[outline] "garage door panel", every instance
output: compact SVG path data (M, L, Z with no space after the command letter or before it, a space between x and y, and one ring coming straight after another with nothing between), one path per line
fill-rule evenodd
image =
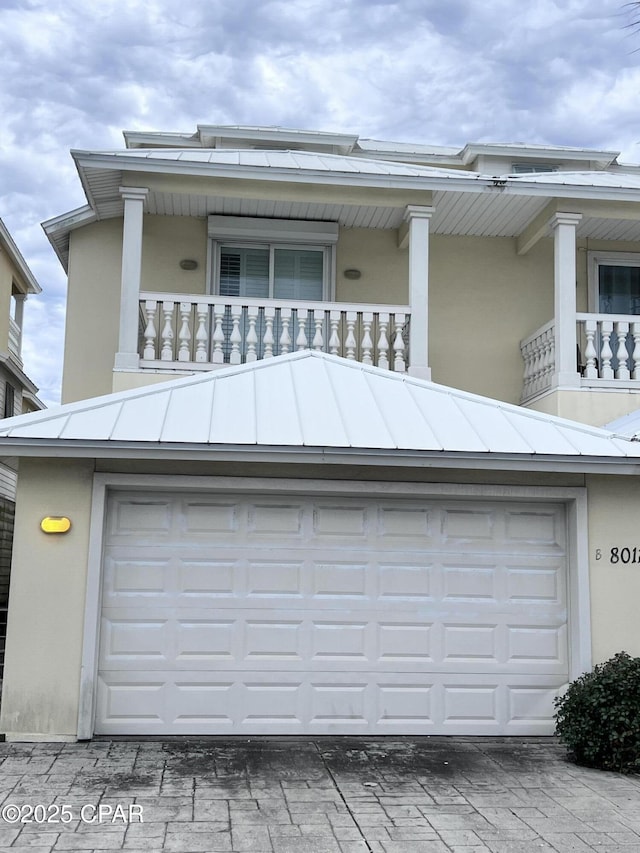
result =
M415 609L411 619L381 611L370 613L363 620L354 612L347 619L342 611L328 611L325 617L302 612L297 616L290 610L246 610L239 614L231 610L187 609L177 611L148 607L143 620L137 608L111 609L102 624L101 670L106 671L138 671L142 664L150 670L167 668L168 661L178 671L183 669L252 670L258 665L265 671L320 671L328 669L333 671L426 672L538 672L544 674L564 674L567 669L565 624L553 626L541 619L538 623L508 624L513 614L503 614L499 621L475 621L466 623L447 621L429 622Z
M269 676L260 670L243 673L232 672L217 674L188 671L179 674L163 673L104 675L98 683L96 727L105 734L123 734L142 724L150 731L171 731L175 734L241 733L262 734L306 733L325 734L348 732L355 734L459 734L542 733L548 729L554 698L563 687L561 679L538 679L535 684L522 677L495 676L481 680L469 674L454 676L395 674L382 675L323 672L305 677L290 673L274 673Z
M567 681L565 518L562 505L479 501L396 501L353 498L256 498L178 494L117 493L110 495L105 550L96 730L105 733L336 733L547 734L553 732L553 696Z

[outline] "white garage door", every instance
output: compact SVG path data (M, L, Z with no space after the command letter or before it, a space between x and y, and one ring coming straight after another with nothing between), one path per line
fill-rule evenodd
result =
M224 497L187 493L148 494L125 492L110 495L106 531L101 636L95 731L106 734L322 733L439 734L551 734L554 696L567 679L565 510L558 504L329 498Z

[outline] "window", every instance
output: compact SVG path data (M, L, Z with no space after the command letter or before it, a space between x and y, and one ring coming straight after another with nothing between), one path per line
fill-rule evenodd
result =
M8 382L5 383L4 406L4 413L3 417L6 418L13 417L15 413L15 388Z
M612 254L590 253L589 276L589 307L592 312L606 314L640 315L640 254L610 253Z
M512 174L516 175L533 174L539 174L559 171L558 165L554 164L532 163L521 162L521 163L512 163Z
M612 321L616 323L616 314L621 322L625 316L640 315L640 254L628 253L610 253L590 252L588 256L588 272L589 286L588 301L590 313L598 315L612 315ZM610 359L611 370L616 371L625 365L620 363L617 339L616 331L608 340L612 355ZM626 337L626 348L628 356L625 366L629 370L634 370L633 355L635 342L631 329ZM602 364L604 356L600 355L604 338L599 322L594 342L598 355L595 363Z
M324 293L325 252L321 249L296 249L271 246L267 248L220 246L218 291L221 295L296 300L307 300L322 301Z
M230 297L249 297L260 299L315 301L330 300L333 294L334 266L334 248L338 235L337 223L305 221L211 216L209 220L209 235L211 239L210 272L211 292Z

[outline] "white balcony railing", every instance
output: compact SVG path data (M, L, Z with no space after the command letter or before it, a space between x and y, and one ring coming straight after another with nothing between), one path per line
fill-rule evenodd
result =
M580 375L580 386L596 387L640 388L640 315L630 315L577 313L576 318L577 328L576 373ZM520 346L524 364L523 388L521 402L525 402L551 388L556 371L555 350L555 322L550 321L521 342Z
M521 398L522 402L530 399L550 388L555 370L555 321L550 321L521 342L520 346L524 364L523 389Z
M578 345L580 354L581 372L584 380L618 380L623 382L640 379L640 317L635 315L591 314L577 314L578 330Z
M217 296L188 296L177 294L143 292L140 298L140 364L143 369L202 370L254 361L298 350L313 349L399 372L406 371L408 364L408 333L410 309L406 306L306 302Z

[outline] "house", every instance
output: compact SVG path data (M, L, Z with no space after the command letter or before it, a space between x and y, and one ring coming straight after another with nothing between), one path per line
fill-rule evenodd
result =
M44 407L37 395L37 388L24 372L22 357L22 336L24 312L24 304L29 294L41 293L41 288L20 252L4 222L0 219L0 415L4 418L40 410ZM0 462L0 679L3 668L13 532L17 474L14 466Z
M622 648L640 655L635 603L640 592L640 544L635 539L640 443L600 427L640 408L640 168L619 163L617 152L523 145L476 144L458 148L376 142L351 135L270 128L199 126L194 134L126 133L123 151L73 151L88 205L43 223L69 280L62 407L0 424L1 453L21 460L1 727L8 739L82 739L97 734L551 734L554 698L569 680Z

